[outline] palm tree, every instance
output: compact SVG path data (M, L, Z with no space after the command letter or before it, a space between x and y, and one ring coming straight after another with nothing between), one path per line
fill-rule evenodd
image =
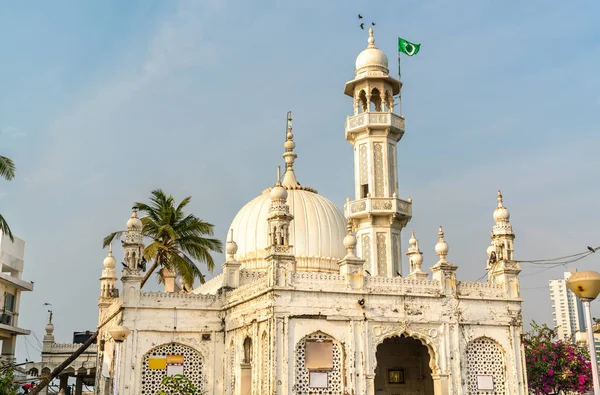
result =
M163 284L165 271L174 272L186 286L193 286L196 277L201 283L205 283L205 277L193 260L205 263L209 271L214 270L214 261L210 252L222 252L222 242L217 239L203 237L207 235L213 235L213 225L203 221L192 214L185 215L183 210L191 200L191 196L186 197L176 206L172 195L166 195L160 188L151 192L149 204L138 202L134 203L138 210L146 214L141 220L143 225L142 234L153 241L145 248L143 257L147 262L154 261L141 282L142 287L153 272L159 267L158 282ZM116 238L120 237L126 231L118 231L110 234L104 238L103 247L107 246Z
M11 180L15 177L16 167L13 161L9 158L4 156L0 156L0 177L1 177L7 180ZM14 243L14 237L8 224L4 218L0 213L0 231L4 234L8 235L9 239Z

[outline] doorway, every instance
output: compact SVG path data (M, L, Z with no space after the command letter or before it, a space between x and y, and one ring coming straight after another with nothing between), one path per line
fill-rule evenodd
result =
M377 363L374 382L376 395L434 395L432 374L430 366L430 356L428 348L416 339L402 335L388 338L378 345L376 353Z

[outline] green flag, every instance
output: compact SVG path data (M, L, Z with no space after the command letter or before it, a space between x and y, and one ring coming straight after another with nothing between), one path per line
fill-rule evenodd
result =
M400 38L398 38L398 51L410 56L416 55L419 52L421 44L415 44L411 43L404 39Z

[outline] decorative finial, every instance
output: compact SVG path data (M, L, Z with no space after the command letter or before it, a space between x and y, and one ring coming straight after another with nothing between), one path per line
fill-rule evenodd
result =
M112 241L109 245L109 250L108 255L109 257L113 257L112 246Z
M283 181L282 185L288 187L293 187L299 185L297 181L293 170L293 166L297 155L294 151L295 145L293 138L294 136L292 130L292 113L290 110L287 114L286 135L286 140L284 144L285 151L283 155L282 155L286 163L286 167Z
M436 254L438 254L440 258L440 262L437 263L447 263L446 257L450 248L448 246L444 239L444 233L442 227L443 226L439 226L438 234L439 240L438 238L438 242L435 247Z
M501 190L498 190L497 197L498 203L498 207L503 207L503 199L502 195Z
M347 225L347 235L344 237L343 242L345 247L347 251L347 257L354 257L356 253L354 253L357 242L356 238L352 232L352 222L348 220Z
M230 229L226 245L227 261L232 262L230 261L235 261L234 257L238 249L237 243L233 240L233 229Z
M369 30L369 37L368 41L369 45L367 46L371 47L374 47L375 40L373 34L373 29L372 26Z
M278 167L277 165L277 175L276 186L281 186L280 179L281 179L280 170L281 170L279 165Z

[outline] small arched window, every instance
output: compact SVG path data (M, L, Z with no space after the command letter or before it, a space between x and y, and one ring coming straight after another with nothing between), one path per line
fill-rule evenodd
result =
M251 338L247 337L244 341L243 348L244 346L244 363L248 364L252 362L252 342Z

